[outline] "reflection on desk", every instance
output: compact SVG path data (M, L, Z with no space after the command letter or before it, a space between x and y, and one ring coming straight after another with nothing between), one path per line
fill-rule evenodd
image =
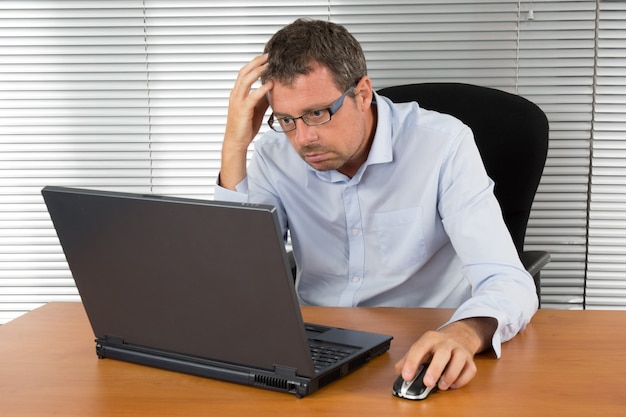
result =
M306 321L390 334L395 336L390 351L348 376L301 400L289 395L107 359L97 360L91 329L81 303L51 303L0 327L0 413L3 417L22 416L187 416L206 415L229 416L275 416L277 411L283 416L400 416L404 415L453 416L622 416L626 411L626 396L623 392L626 378L626 362L623 358L626 341L626 311L582 311L540 310L525 331L503 346L503 358L498 360L487 354L477 356L478 374L470 384L460 389L432 394L426 401L414 402L392 397L390 389L395 378L393 365L425 330L436 328L452 314L451 310L437 309L349 308L304 307L303 314Z

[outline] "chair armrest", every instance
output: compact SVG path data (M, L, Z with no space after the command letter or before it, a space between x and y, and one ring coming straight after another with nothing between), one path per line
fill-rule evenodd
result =
M537 275L541 270L551 259L550 253L543 251L525 251L521 253L520 257L523 264L526 269L533 277Z

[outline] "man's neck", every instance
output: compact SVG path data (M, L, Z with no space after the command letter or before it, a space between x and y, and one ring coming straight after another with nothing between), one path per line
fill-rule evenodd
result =
M377 123L378 119L377 106L372 103L367 122L368 127L367 132L367 141L359 156L340 167L337 171L345 175L350 178L354 177L363 164L367 161L373 142L376 131Z

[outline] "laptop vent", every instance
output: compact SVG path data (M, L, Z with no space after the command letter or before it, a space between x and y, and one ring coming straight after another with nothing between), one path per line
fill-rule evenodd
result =
M350 372L362 366L367 363L370 359L368 356L364 356L352 362L349 367L349 372Z
M254 381L255 385L258 385L270 388L281 390L289 391L293 384L290 384L287 380L279 378L260 375L254 375Z
M321 388L337 380L341 377L341 370L337 370L319 379L319 388Z

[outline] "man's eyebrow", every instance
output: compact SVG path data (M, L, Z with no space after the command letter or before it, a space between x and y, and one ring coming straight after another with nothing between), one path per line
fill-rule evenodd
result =
M293 117L293 116L283 113L275 111L273 111L274 116L278 118L289 118Z

